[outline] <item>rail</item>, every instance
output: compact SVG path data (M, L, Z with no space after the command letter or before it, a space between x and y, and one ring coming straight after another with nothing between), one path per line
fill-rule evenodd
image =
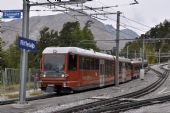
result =
M83 105L77 106L63 110L59 111L56 111L56 113L58 112L61 113L77 113L82 112L95 113L106 112L112 111L110 112L117 111L115 112L121 111L123 110L132 108L132 105L134 108L134 105L138 104L139 101L131 100L126 98L138 98L142 96L146 95L154 91L160 87L165 81L167 78L169 74L169 71L165 70L164 73L160 73L160 72L155 70L151 68L149 69L153 71L160 76L159 79L150 85L149 86L137 91L130 93L126 94L116 97L109 99L104 100L91 103L90 103ZM141 103L145 103L145 101L141 101ZM147 101L146 103L149 101L145 100ZM131 107L128 107L129 106Z

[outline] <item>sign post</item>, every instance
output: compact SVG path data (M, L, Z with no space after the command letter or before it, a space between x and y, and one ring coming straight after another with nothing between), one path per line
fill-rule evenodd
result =
M27 74L28 60L28 54L27 50L23 49L21 52L20 67L20 87L19 104L24 104L22 105L27 104L26 101L26 78ZM23 0L23 17L22 21L23 19L22 26L22 37L27 37L28 39L29 35L29 13L30 9L29 0Z
M18 48L22 49L22 55L21 53L22 58L21 62L19 63L21 63L20 72L20 97L19 104L17 104L15 105L14 103L14 107L19 108L23 108L28 106L30 105L26 103L26 80L27 76L26 78L27 72L27 52L28 54L27 50L33 51L35 52L37 48L37 44L36 41L32 40L28 38L24 38L19 36L18 39ZM25 55L23 53L24 51Z

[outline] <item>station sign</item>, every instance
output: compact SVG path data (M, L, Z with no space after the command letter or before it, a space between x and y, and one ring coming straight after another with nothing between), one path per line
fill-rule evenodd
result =
M2 14L3 14L2 18L7 19L20 18L21 18L21 14L22 10L1 10Z
M18 47L22 49L33 51L35 52L37 48L37 44L35 40L32 40L27 38L19 37L18 40Z

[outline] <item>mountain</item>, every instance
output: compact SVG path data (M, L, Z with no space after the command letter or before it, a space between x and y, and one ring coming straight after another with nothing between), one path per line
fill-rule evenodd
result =
M78 18L76 19L68 15L73 15L72 11L68 14L61 14L46 16L41 16L31 17L29 26L30 26L29 32L30 38L35 40L39 39L39 31L43 29L46 26L57 31L60 31L62 28L64 23L68 22L69 21L79 21L82 28L88 20L89 20L93 21L93 25L92 23L90 30L91 29L93 34L95 38L95 40L115 40L116 38L116 30L110 25L106 25L95 19L94 19L84 16L75 17ZM0 33L0 37L6 42L7 42L7 47L11 44L13 43L16 38L17 34L21 36L22 26L22 20L20 19L16 20L15 20L8 22L4 22L0 23L1 27L1 29L4 29L4 33ZM115 42L101 41L97 41L97 45L100 49L105 50L110 50L115 46ZM128 29L123 29L125 30L121 30L120 34L120 38L135 38L139 36L133 31ZM120 48L123 48L124 46L127 41L120 41Z
M120 31L120 39L132 39L132 40L136 38L137 37L139 37L139 35L135 32L129 29L123 29L121 30ZM114 26L110 25L106 25L106 30L111 34L112 34L113 39L116 39L116 29L112 27ZM126 43L130 41L131 40L120 40L120 44L119 45L121 50L125 45Z
M124 29L122 30L121 31L121 37L126 37L128 35L129 40L130 39L134 39L135 36L135 38L140 36L135 32L129 29Z

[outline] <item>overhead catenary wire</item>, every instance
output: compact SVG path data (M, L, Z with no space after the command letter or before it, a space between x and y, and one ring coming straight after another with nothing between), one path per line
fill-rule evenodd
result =
M79 20L74 16L72 15L67 13L68 10L60 10L58 11L64 13L77 20ZM51 6L50 8L43 5L40 6L51 10L52 8ZM33 4L35 4L35 2L31 1L29 1ZM53 7L54 10L59 10L55 8L57 7Z
M80 4L85 3L85 0L77 1L60 1L60 2L55 0L55 2L51 2L55 4L57 3L59 5L65 5L76 4ZM48 0L46 0L47 2L42 2L44 3L38 2L33 2L33 1L29 3L32 3L28 5L32 6L43 6L48 5L46 6L51 6L51 5L50 1L49 3Z
M51 3L51 4L55 6L55 5L62 8L65 8L65 9L71 10L71 11L76 11L76 12L80 13L86 16L90 16L94 18L96 18L101 20L106 20L106 19L103 19L96 16L92 16L95 15L95 14L91 14L89 15L88 14L81 11L78 11L78 10L72 8L69 8L65 6L61 6L51 2L50 2L50 0L46 0ZM146 32L144 30L142 30L133 26L127 25L128 24L120 23L123 24L121 25L122 27L127 26L132 28L138 30L138 31ZM94 12L100 13L96 11L96 9L99 9L99 8L92 8L92 7L84 6L90 10L94 11ZM107 17L105 16L106 15L106 13L103 13L104 17ZM74 15L74 18L79 15ZM102 6L107 8L109 7L103 6ZM110 18L109 19L113 20L113 19ZM102 8L101 6L100 8ZM112 8L111 6L110 8ZM104 11L104 10L101 10ZM103 3L102 4L103 4ZM83 6L83 5L82 6ZM84 10L85 10L85 9ZM87 10L87 9L86 9ZM107 12L108 13L108 12ZM97 14L96 14L97 15ZM115 20L114 20L115 21Z
M56 3L54 3L49 0L46 0L53 5L50 6L53 6L54 6L55 9L55 6L62 8L67 9L65 10L58 10L61 11L61 12L70 10L71 11L77 12L84 15L89 16L91 16L91 18L96 18L97 19L104 20L106 19L99 18L95 16L91 15L89 15L86 13L82 11L80 11L84 9L79 10L80 9L69 8L71 7L66 7L66 5L62 6L63 5L59 5ZM89 9L85 9L84 10L88 10ZM52 7L50 7L51 10ZM73 16L75 17L74 14ZM70 16L71 16L71 15L70 14Z
M80 19L76 18L77 17L68 13L64 12L68 10L59 10L60 11L64 13L65 13L71 17L75 19L80 21ZM37 8L36 10L31 10L31 11L50 11L50 10L53 10L56 11L56 9L55 9L56 7L54 9L52 9L48 7L42 6L41 7L45 7L45 8L48 8L49 10L46 9L46 10L38 10ZM105 29L101 28L98 27L98 26L95 26L93 23L92 26L103 31L109 32L106 30ZM14 27L11 29L12 26L3 26L3 27L7 27L10 28L10 30L17 31L13 29L17 29L15 28ZM83 21L84 24L87 22ZM30 2L35 3L31 1ZM90 18L89 16L88 17ZM57 10L58 10L58 9ZM81 20L82 21L82 20ZM7 28L6 28L7 29ZM18 29L18 28L17 28ZM9 29L8 30L9 30ZM18 31L17 32L18 32Z
M135 20L129 18L125 16L119 16L128 20L136 23L148 28L152 28L150 26L146 25Z
M85 7L94 11L97 12L98 14L96 14L96 15L104 15L104 17L108 17L106 15L108 15L108 14L116 14L117 13L105 12L105 13L98 13L99 12L94 9L92 7ZM125 33L125 32L121 31L123 33L127 35L134 37L133 35L130 35L131 34ZM137 28L136 29L140 30L140 31L143 31ZM121 25L122 27L125 27ZM106 7L105 5L104 7ZM102 10L103 12L104 10ZM81 15L82 17L83 15ZM108 19L110 19L109 17ZM116 21L115 19L114 21ZM133 27L133 26L130 26ZM125 25L125 24L123 23ZM95 15L95 14L94 14ZM77 15L78 16L78 15ZM134 28L135 28L135 27Z
M55 6L62 7L60 8L65 8L67 12L67 10L75 11L82 14L86 16L92 16L90 17L102 20L106 20L107 19L100 18L93 14L88 15L88 14L83 12L76 9L66 7L65 5L63 6L57 4L52 2L49 1L51 0L47 0L48 2ZM89 10L87 9L94 11L94 12L98 12L95 10L99 10L101 8L103 12L104 10L102 9L107 8L111 8L112 10L114 6L109 6L111 7L105 6L107 5L100 7L96 8L86 6L82 5L80 6L84 7L83 6L87 8L88 9L83 8L81 9L84 10ZM139 31L145 32L146 31L133 26L125 24L121 22L121 26L125 28L130 27ZM77 18L75 17L79 15L73 15L74 18ZM105 14L106 13L103 13L104 17L106 17ZM102 3L100 4L105 5L101 2L98 3ZM117 7L118 7L118 5L114 5ZM61 11L63 10L59 10L57 11ZM114 19L108 18L112 20ZM136 1L133 2L136 3ZM126 26L128 27L125 27Z
M132 21L138 24L148 28L152 28L151 27L142 23L132 19L125 17L127 16L121 16L120 14L120 17L124 18L130 21ZM144 31L136 27L129 25L126 24L126 26L128 26L132 28L137 29L143 32ZM139 4L138 1L134 0L134 3L131 4ZM103 3L99 1L99 3L103 5L104 6L108 6ZM115 13L115 8L114 10L111 6L110 10L111 8ZM118 6L120 7L119 4ZM116 21L115 19L114 21ZM122 25L122 22L121 23Z
M103 31L109 32L107 30L101 28L98 28L98 26L96 26L93 23L92 26ZM68 15L73 18L80 21L78 18L77 19L75 15L70 15L69 13L66 13ZM49 7L44 7L49 9ZM54 11L56 7L54 7ZM90 16L87 17L91 18ZM86 22L83 22L83 23L86 23ZM32 2L31 0L30 2ZM63 12L62 10L61 12ZM94 19L92 18L92 19ZM33 3L34 3L34 2ZM42 6L41 6L42 7ZM51 9L51 8L50 8ZM64 12L65 13L65 12ZM81 20L82 21L82 20Z
M76 18L76 15L71 15L65 11L69 10L74 11L75 11L82 14L90 17L91 19L92 15L96 15L94 14L90 14L90 16L87 14L81 11L79 11L75 9L66 7L67 6L62 6L54 4L50 5L52 6L56 6L67 9L65 10L56 9L56 7L52 7L54 8L50 7L50 10L42 10L44 11L48 11L52 10L53 11L59 11L65 13L70 16L77 20L78 20L80 19ZM102 7L98 7L99 8L86 7L87 9L85 10L89 9L99 13L98 11L95 10L99 10L101 8L103 12L104 10L104 8L103 7L104 7L107 8L109 7L104 6ZM97 19L106 20L104 19L99 18L100 17L93 16L93 18L97 18ZM121 32L123 33L130 36L134 36L132 35L131 35L122 31ZM108 16L104 15L107 13L100 13L102 15L103 14L105 18ZM39 9L35 10L31 10L34 11L43 11L41 10L37 10ZM124 22L123 25L120 26L124 27L125 26ZM36 3L31 1L30 1L32 3ZM130 26L128 27L132 27L134 26ZM50 0L46 0L48 1ZM46 6L45 8L47 8ZM105 29L104 31L106 31Z
M56 7L54 7L53 9L52 8L46 7L45 6L41 6L42 7L48 8L49 10L45 9L45 10L38 10L37 8L36 10L31 10L31 11L50 11L50 10L55 11L59 9L56 9ZM65 11L68 11L68 10L58 10L70 16L71 17L75 19L80 21L80 19L76 18L76 16L72 15L71 14L67 13ZM108 31L101 28L99 28L97 26L94 25L92 25L94 27L98 29L103 30L103 31ZM35 3L36 2L30 1L31 3ZM8 26L9 28L11 28L11 26ZM16 29L16 28L13 27L13 29ZM83 23L86 23L85 21ZM5 26L4 26L5 27ZM6 27L7 27L7 26ZM17 29L18 29L18 28Z
M120 30L121 33L128 35L132 37L134 37L134 35L124 32ZM127 25L123 23L121 22L120 21L120 26L124 28L126 28L128 28L124 26L126 25L127 26ZM105 15L105 19L106 17L107 19L112 20L116 22L116 20ZM144 32L143 30L136 28L132 26L131 27L132 27L137 30ZM129 26L129 27L130 27L130 26Z
M116 22L116 20L110 18L103 13L104 17L108 19L113 20ZM134 37L134 36L128 33L126 33L122 31L120 31L121 33ZM107 14L109 14L110 13L111 14L113 14L109 12L107 11L101 10ZM122 25L122 24L126 25L127 27L127 25L121 22L119 23L121 23L120 26L121 26L125 28L127 28ZM135 29L137 29L143 32L143 31L137 28ZM131 27L135 28L136 27L131 26ZM101 3L102 5L104 4L102 3ZM113 13L114 14L115 14L117 13ZM111 8L112 8L112 7L111 6Z
M120 26L126 28L125 26L126 26L130 27L139 31L145 32L145 31L136 27L126 24L122 22L120 22ZM116 21L116 20L107 16L104 16L107 18L111 20Z

